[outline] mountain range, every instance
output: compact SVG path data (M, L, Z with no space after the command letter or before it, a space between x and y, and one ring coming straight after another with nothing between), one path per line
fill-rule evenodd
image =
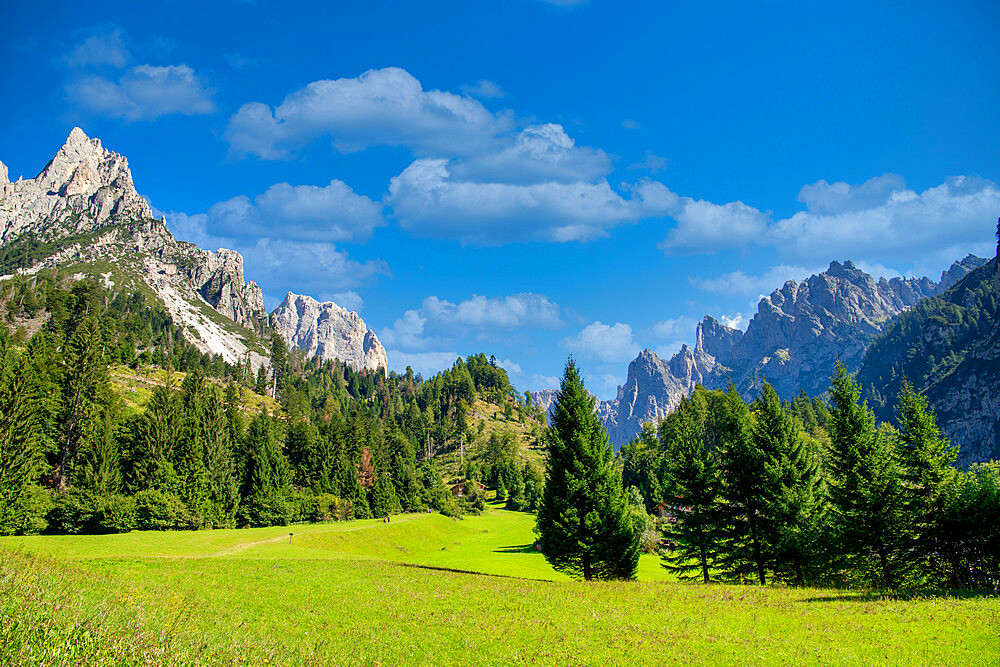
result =
M964 446L962 461L985 460L997 454L997 431L1000 427L1000 352L1000 335L996 315L995 261L969 255L943 272L938 282L928 278L875 278L848 261L831 263L827 270L799 282L789 281L761 300L745 331L728 327L709 315L696 325L694 348L685 345L668 360L646 348L629 365L626 383L618 387L616 399L595 402L595 408L616 448L626 443L638 433L643 423L664 418L698 385L719 390L732 382L746 401L754 399L766 379L786 400L803 393L813 397L826 393L836 362L843 363L851 373L877 367L876 360L895 355L901 359L926 358L923 348L935 340L938 359L956 355L963 361L947 374L926 372L917 388L925 391L942 417L943 430ZM874 377L874 370L865 370L858 376L880 418L891 421L904 366L900 360L882 377ZM982 306L977 310L983 330L967 331L957 338L951 330L963 321L961 315L953 316L951 329L943 324L939 311L960 301L968 312L971 300ZM899 319L902 314L931 311L922 318L923 328L915 334L907 327L905 336L897 330L912 318ZM534 402L547 410L555 399L555 390L547 390L535 393ZM974 299L968 295L970 284L990 284ZM960 391L954 384L965 383Z
M126 157L104 148L99 139L91 139L79 128L74 128L61 148L36 177L9 182L7 168L0 162L0 275L31 274L59 268L77 278L93 276L109 287L144 292L162 303L189 341L203 352L219 355L229 363L249 363L253 369L268 362L265 340L272 329L284 337L287 343L328 359L338 358L358 370L384 370L389 366L384 347L359 316L334 304L290 293L272 314L266 312L260 287L254 281L245 282L242 255L232 250L220 249L213 253L174 238L163 219L155 219L147 202L136 191Z

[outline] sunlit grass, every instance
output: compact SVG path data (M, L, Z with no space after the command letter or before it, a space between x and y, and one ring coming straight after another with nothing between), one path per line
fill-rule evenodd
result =
M107 655L106 664L200 662L303 664L665 664L996 664L1000 659L1000 601L994 598L932 597L902 600L831 590L684 584L666 581L591 583L564 580L534 551L531 515L496 510L457 522L439 515L407 515L386 524L378 520L245 530L62 537L7 538L0 541L3 665L22 648L39 648L25 627L46 627L48 647L84 644L93 655ZM653 556L641 565L641 579L664 574ZM66 659L24 660L29 664L79 664L79 652ZM500 577L427 569L415 565L509 575Z

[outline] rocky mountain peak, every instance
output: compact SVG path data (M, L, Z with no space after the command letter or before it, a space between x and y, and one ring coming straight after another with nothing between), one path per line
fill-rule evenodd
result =
M381 369L383 373L389 368L385 349L374 333L357 313L346 309L331 301L320 302L309 296L288 292L282 302L270 315L271 325L289 344L304 350L310 356L319 356L324 360L338 359L352 367L355 371Z

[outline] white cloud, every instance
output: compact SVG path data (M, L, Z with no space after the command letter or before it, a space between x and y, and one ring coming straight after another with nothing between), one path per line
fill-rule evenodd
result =
M663 341L686 340L693 339L697 322L694 318L687 316L678 316L680 317L668 319L654 324L650 327L650 334L657 339Z
M276 184L252 200L242 195L214 204L199 224L204 228L210 228L215 235L278 237L289 239L319 241L366 241L370 239L375 228L384 225L380 204L365 196L356 194L347 184L333 179L328 186ZM189 216L176 214L170 219L171 228L182 233L191 234Z
M63 57L64 62L73 67L100 66L108 66L120 69L126 66L130 59L130 54L125 45L122 31L116 25L94 33L76 46Z
M297 149L319 138L330 138L338 151L351 152L378 145L405 146L419 155L437 154L452 155L476 154L493 144L496 136L510 129L513 124L506 114L494 114L470 97L435 90L425 91L418 80L402 68L388 68L368 71L358 77L316 81L289 95L275 109L258 102L245 104L231 119L225 135L234 151L271 159L286 158Z
M491 99L500 98L506 96L505 92L497 83L483 79L474 84L461 86L461 91L469 96L482 99Z
M668 253L710 253L721 249L749 245L772 246L782 255L801 261L829 260L832 256L875 265L888 261L913 262L913 258L931 253L944 258L954 258L968 252L988 252L996 213L1000 206L1000 187L988 180L963 176L951 177L941 184L918 193L905 187L900 177L888 173L855 186L840 182L831 184L823 181L802 188L799 197L808 209L774 222L770 215L738 201L722 205L682 197L668 213L679 222L660 246ZM650 182L646 187L660 190L660 194L669 193L664 186ZM941 260L938 270L949 262Z
M363 298L356 292L352 290L346 290L327 295L328 294L320 294L319 298L322 300L329 300L334 302L342 307L352 311L359 312L363 309L364 302Z
M871 181L858 187L859 193L841 193L839 200L831 201L826 191L823 198L816 193L810 194L810 202L822 201L821 211L838 211L823 213L807 210L775 223L769 230L768 238L780 251L803 257L832 256L864 260L906 259L925 251L952 249L951 256L955 257L970 245L991 238L997 210L1000 206L1000 189L991 181L959 175L920 193L907 189L896 189L885 195L887 184L880 184L876 190L887 198L883 203L859 209L857 201L873 197L868 192L860 193Z
M451 367L460 355L455 352L405 352L394 349L389 349L387 355L391 369L402 374L408 365L417 373L426 378Z
M456 338L472 330L477 331L510 330L528 328L554 329L562 325L559 306L544 295L529 293L523 293L495 298L489 298L479 295L457 303L430 296L425 298L420 309L408 310L391 327L380 331L379 335L385 344L412 349L423 349L443 344L445 340Z
M498 366L499 366L507 371L509 375L518 376L523 376L524 373L520 365L509 359L504 359L497 362Z
M810 268L781 264L771 267L761 275L749 275L741 270L726 273L714 278L690 277L689 281L692 285L706 291L732 296L741 296L745 297L768 294L779 288L788 280L800 282L810 275L821 272L824 268Z
M590 359L605 362L622 362L631 360L639 353L639 347L634 340L631 327L627 324L619 323L612 325L607 325L599 321L595 321L581 330L578 334L566 338L562 341L562 345L571 352L583 359Z
M91 111L132 121L154 119L169 114L196 115L214 113L215 105L212 99L214 91L205 87L192 68L185 65L156 66L140 65L131 68L116 81L100 76L85 76L72 81L67 87L67 93L70 99Z
M638 219L635 201L622 198L605 180L594 183L567 183L547 182L528 185L453 181L446 159L425 159L416 161L391 180L387 200L402 226L418 235L439 238L455 238L468 243L495 244L513 241L581 241L606 236L609 228Z
M723 314L719 317L719 321L725 326L731 328L744 330L746 326L749 322L744 317L742 313L737 312L737 313L730 315Z
M751 243L759 242L761 236L767 228L768 216L740 201L720 205L707 201L681 197L676 208L669 214L678 222L659 247L669 254L684 254L709 253L723 248L738 247Z
M829 183L822 179L813 184L803 186L797 199L805 205L810 212L821 215L842 213L869 209L886 204L894 193L905 189L905 182L901 176L893 174L886 174L871 179L857 186L841 182Z
M657 155L648 149L642 161L627 165L629 170L647 170L652 173L656 173L666 168L667 164L667 159Z
M533 387L532 391L535 391L543 389L558 389L560 386L560 378L553 376L548 376L541 374L533 374L530 383L530 387Z
M621 122L621 126L626 129L633 130L640 129L641 125L639 121L634 119L625 119Z
M501 183L524 184L557 182L564 183L592 182L602 178L611 170L610 160L603 151L585 147L578 147L560 124L550 124L527 126L515 136L512 144L494 152L488 152L449 163L449 171L452 178L459 181L472 181L480 183Z

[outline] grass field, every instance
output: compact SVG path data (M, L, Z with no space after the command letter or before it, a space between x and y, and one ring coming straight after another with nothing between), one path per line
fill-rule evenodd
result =
M533 547L532 516L495 509L457 522L437 514L397 516L390 524L368 521L232 531L0 538L0 664L414 664L856 664L1000 664L1000 600L991 597L894 599L844 591L685 584L666 580L655 558L644 557L638 583L589 583L570 581L552 571ZM472 574L427 568L447 568L482 573Z

